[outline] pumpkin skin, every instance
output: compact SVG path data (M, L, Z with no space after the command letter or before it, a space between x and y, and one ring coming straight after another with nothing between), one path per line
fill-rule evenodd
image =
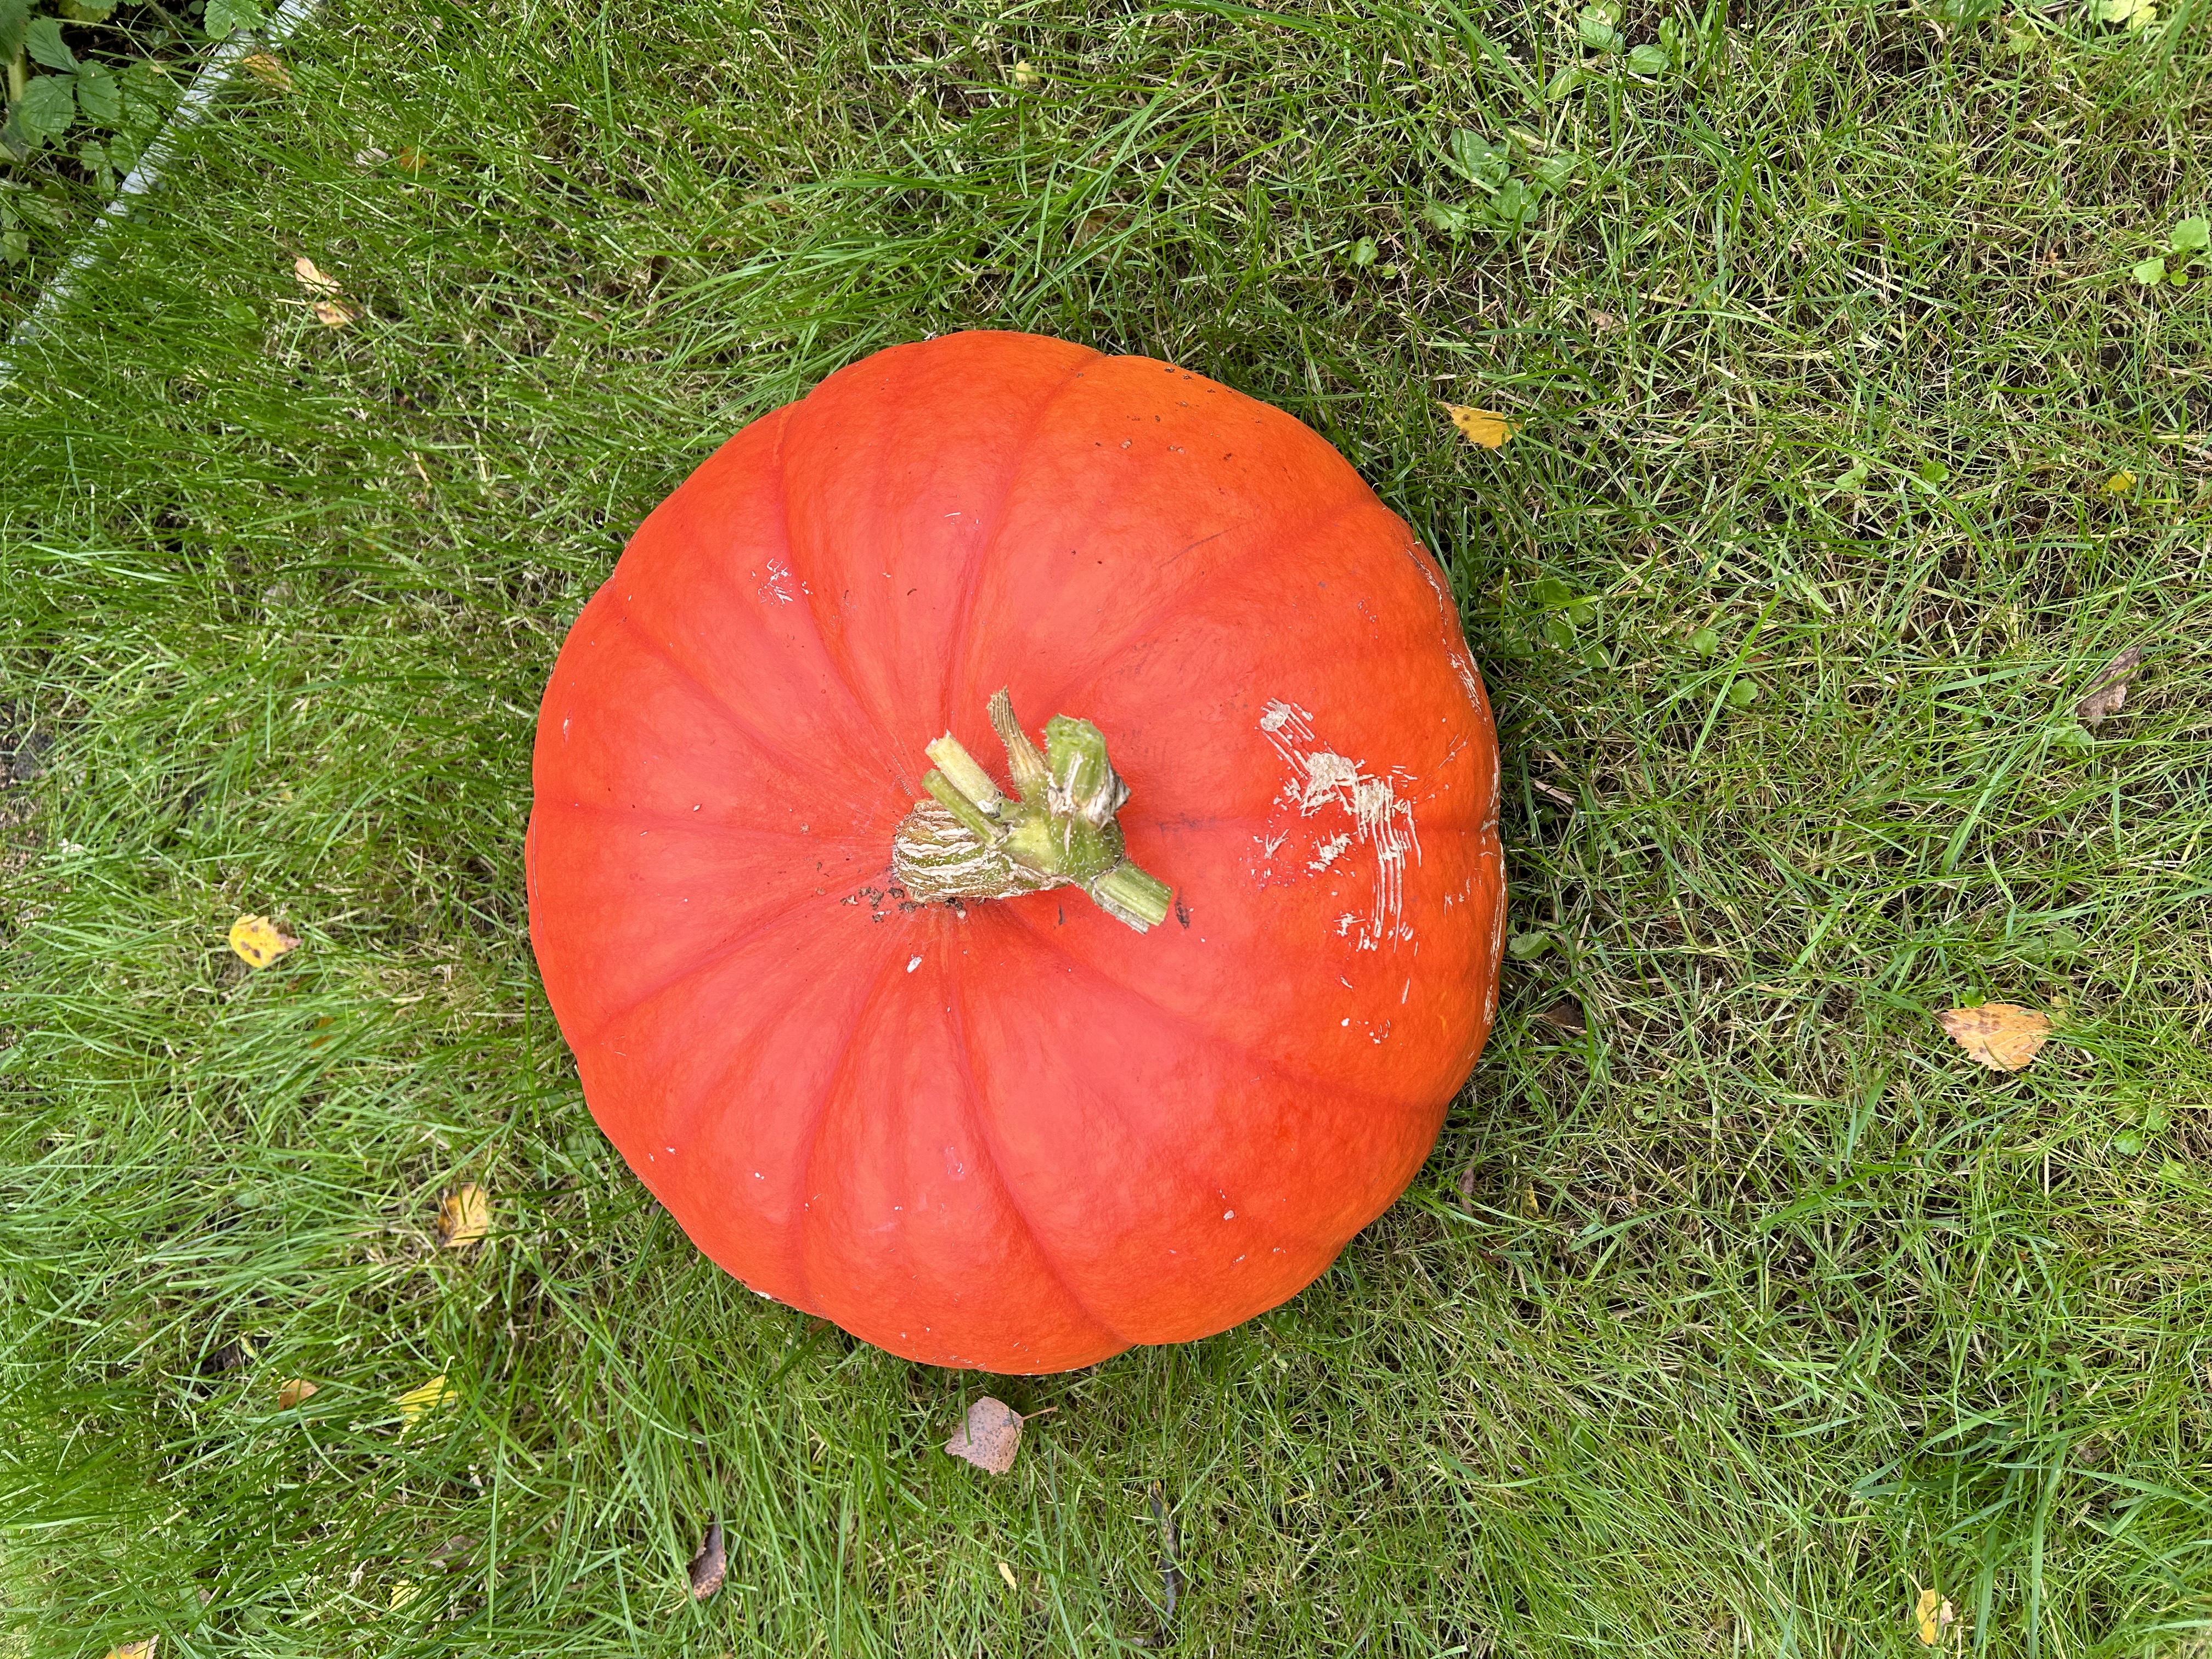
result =
M547 992L599 1126L702 1252L750 1285L913 1361L1003 1372L1043 1373L1219 1331L1291 1297L1395 1199L1425 1159L1494 1016L1504 908L1494 723L1444 581L1429 554L1327 442L1286 414L1170 365L1013 333L972 332L880 351L738 433L647 518L565 640L541 706L526 860L531 935ZM914 903L890 877L891 837L922 789L926 745L949 730L1003 779L984 702L1001 685L1029 730L1062 711L1097 723L1132 794L1119 815L1130 859L1176 889L1175 915L1139 933L1071 887L957 905Z

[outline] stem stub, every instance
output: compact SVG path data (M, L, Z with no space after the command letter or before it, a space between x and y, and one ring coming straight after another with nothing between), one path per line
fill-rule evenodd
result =
M988 716L1006 747L1015 793L1010 797L949 732L926 749L935 767L923 780L931 798L916 803L894 835L893 867L912 896L923 902L1008 897L1063 885L1079 886L1109 914L1141 933L1166 919L1173 890L1128 860L1115 814L1128 798L1127 787L1109 762L1103 734L1090 721L1057 714L1047 725L1042 753L1016 720L1006 689L990 698Z

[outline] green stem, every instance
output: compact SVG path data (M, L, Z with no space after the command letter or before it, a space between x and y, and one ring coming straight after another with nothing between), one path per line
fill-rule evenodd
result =
M1043 751L1020 726L1004 689L991 697L988 714L1007 752L1015 793L1011 798L950 732L926 747L935 767L923 780L932 799L917 802L894 836L893 867L913 897L926 901L1001 898L1063 885L1079 886L1109 914L1141 933L1164 921L1172 906L1173 889L1128 860L1115 815L1128 798L1127 787L1109 763L1103 734L1091 722L1059 714L1047 724Z

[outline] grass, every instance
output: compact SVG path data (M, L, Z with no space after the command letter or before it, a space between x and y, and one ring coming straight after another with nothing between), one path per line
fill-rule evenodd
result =
M1844 1655L1921 1652L1908 1614L1923 1587L1954 1605L1946 1645L2001 1656L2188 1656L2212 1641L2212 906L2210 285L2145 292L2127 269L2212 191L2212 38L2202 0L2136 33L2069 7L1995 16L1838 0L1682 15L1682 69L1556 78L1579 54L1571 9L1425 4L681 3L641 12L336 0L289 55L295 89L240 88L9 392L0 475L0 697L17 781L8 789L0 1095L0 1653L77 1656L159 1632L169 1655L939 1654ZM1023 327L1175 360L1287 407L1332 438L1448 561L1502 719L1515 930L1552 944L1510 969L1497 1035L1415 1187L1303 1297L1237 1331L1057 1378L991 1380L915 1368L754 1298L700 1260L592 1128L526 945L520 861L535 702L563 630L642 514L730 430L873 347L967 325ZM1483 198L1446 161L1455 130L1577 168L1516 238L1446 227ZM2018 1076L1982 1073L1944 1040L1931 1012L1986 997L2064 1009L2060 1038ZM1043 1416L1012 1475L991 1481L934 1449L981 1389ZM493 1192L497 1236L466 1257L432 1247L438 1194L465 1178ZM2125 709L2085 741L2069 711L2113 652L2138 641L2148 664ZM257 975L223 945L239 912L276 912L305 945ZM1494 454L1462 443L1433 399L1506 410L1525 427ZM729 1586L694 1606L683 1569L710 1516L728 1527ZM290 273L306 253L367 313L323 329ZM458 1400L403 1433L394 1396L442 1371ZM1183 1585L1167 1620L1154 1492L1172 1515Z

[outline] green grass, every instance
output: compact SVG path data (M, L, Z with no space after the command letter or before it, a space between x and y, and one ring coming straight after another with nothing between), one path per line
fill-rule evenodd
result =
M1920 1652L1906 1614L1923 1585L1955 1604L1952 1643L2002 1656L2195 1656L2212 1639L2212 286L2142 291L2126 270L2212 191L2212 20L2201 0L2134 35L2071 7L1966 25L1893 3L1759 4L1689 28L1689 72L1545 90L1576 54L1572 10L1300 1L1272 19L1236 5L681 4L635 10L336 2L290 54L295 92L239 91L0 405L0 704L52 745L6 793L0 1019L0 1652L76 1656L158 1631L171 1655L968 1654L1814 1655ZM563 630L642 514L730 430L872 348L967 325L1023 327L1175 360L1285 406L1332 438L1447 559L1502 718L1515 929L1557 944L1512 968L1492 1044L1413 1190L1296 1302L1222 1337L1049 1379L968 1378L900 1363L749 1295L698 1258L591 1127L526 948L520 871L534 706ZM1580 168L1512 240L1423 219L1479 198L1444 160L1457 128ZM2016 1077L1972 1067L1930 1017L1960 1000L2065 998L2061 1038ZM967 1395L988 1389L1040 1419L1014 1474L993 1482L937 1451ZM501 1228L474 1260L431 1248L438 1194L464 1178L491 1188ZM2080 744L2069 710L2115 650L2140 641L2150 661L2126 709ZM256 975L223 943L240 911L277 912L305 945ZM307 253L368 311L342 331L316 325L290 272ZM729 1587L695 1607L682 1571L710 1514L729 1527ZM1527 421L1494 454L1461 443L1436 397ZM443 1370L461 1402L400 1437L393 1396ZM1174 1515L1185 1586L1163 1640L1156 1488ZM274 1409L290 1376L321 1383L302 1413Z

